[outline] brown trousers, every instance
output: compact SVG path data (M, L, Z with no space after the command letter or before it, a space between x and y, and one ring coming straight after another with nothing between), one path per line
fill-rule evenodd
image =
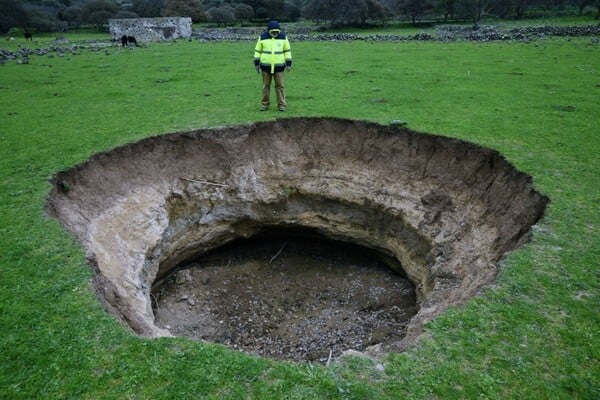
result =
M286 103L284 87L284 74L283 72L271 74L262 70L263 84L261 105L267 107L270 105L270 89L273 76L275 80L275 89L277 98L278 108L286 108Z

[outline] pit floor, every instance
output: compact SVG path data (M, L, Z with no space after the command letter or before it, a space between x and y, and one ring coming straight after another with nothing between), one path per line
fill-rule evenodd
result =
M397 341L403 338L408 321L418 311L414 287L408 279L387 267L373 251L357 246L308 235L277 232L228 244L185 265L155 288L152 295L156 324L176 335L222 344L230 348L265 357L297 361L324 362L350 349L361 351L372 345Z

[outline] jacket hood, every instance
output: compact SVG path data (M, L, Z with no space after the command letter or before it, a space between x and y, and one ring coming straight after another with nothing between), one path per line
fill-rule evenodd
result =
M267 27L267 31L274 30L272 29L277 29L281 30L280 26L278 22L279 21L273 20L269 22Z

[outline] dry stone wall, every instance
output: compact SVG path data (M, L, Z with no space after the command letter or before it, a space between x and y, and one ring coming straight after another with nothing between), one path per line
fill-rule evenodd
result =
M112 37L117 40L124 35L135 37L138 42L146 42L167 41L182 38L190 38L192 34L192 22L190 17L164 17L162 18L148 18L126 19L113 19L109 20L109 30Z

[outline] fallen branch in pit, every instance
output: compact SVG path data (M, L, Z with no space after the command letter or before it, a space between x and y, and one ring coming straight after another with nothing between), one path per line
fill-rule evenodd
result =
M288 241L286 241L275 255L269 260L269 264L271 264L282 252L288 243Z

